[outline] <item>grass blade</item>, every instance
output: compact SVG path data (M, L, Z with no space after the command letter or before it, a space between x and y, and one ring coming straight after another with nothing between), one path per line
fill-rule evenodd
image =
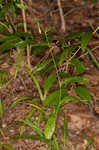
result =
M38 135L26 134L19 135L17 134L15 135L13 135L9 138L14 139L30 139L43 141L47 143L50 141L46 139L44 139L46 138Z
M24 97L19 98L10 105L10 110L12 108L17 104L25 100L29 100L33 98L26 96L22 96Z

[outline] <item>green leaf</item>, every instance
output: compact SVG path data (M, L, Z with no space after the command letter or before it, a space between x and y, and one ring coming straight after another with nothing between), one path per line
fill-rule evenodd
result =
M28 119L24 120L22 120L25 124L31 127L38 135L43 136L43 133L41 129L35 125L34 125L32 121Z
M85 51L87 45L89 40L90 40L93 34L92 32L88 32L88 33L82 35L81 40L81 45L82 51Z
M74 38L81 37L83 33L81 32L75 32L71 34L67 37Z
M53 92L46 98L44 102L44 106L48 106L52 103L58 101L59 101L60 90L60 89Z
M29 100L33 98L26 96L22 96L24 97L19 98L13 102L10 106L10 110L12 108L17 104L25 100Z
M73 46L70 46L64 49L64 50L61 54L59 58L59 64L61 65L65 59L69 58L70 56L70 52L76 48L78 46L71 45Z
M42 89L41 89L38 81L34 75L33 76L33 72L32 74L30 70L27 70L27 71L31 77L36 86L38 90L38 91L41 101L44 101L44 97L42 91Z
M68 134L67 131L67 119L65 117L64 119L63 132L63 140L64 146L64 150L66 149L66 145L67 135Z
M33 115L36 110L34 109L33 109L27 114L26 119L30 119ZM20 135L22 135L24 130L25 124L24 122L20 128Z
M47 143L50 141L44 138L46 137L39 136L39 135L25 134L19 135L15 134L17 135L13 135L12 134L11 139L28 139L39 140L43 141Z
M39 21L38 17L37 19L36 17L36 21L39 33L40 35L42 32L41 27Z
M79 77L68 77L68 78L62 81L61 84L68 84L73 82L82 83L89 83L89 80L87 78Z
M63 47L67 47L68 45L65 40L66 39L63 38L59 39L59 40Z
M26 47L28 43L29 44L32 44L33 42L33 40L29 39L25 40L26 41L23 40L16 42L15 47L22 47L20 48L25 47Z
M51 139L53 134L55 130L56 121L56 117L55 114L52 114L48 120L45 126L44 130L44 134L46 138L46 139L50 140Z
M14 77L15 80L17 75L17 74L20 67L21 61L22 61L22 57L24 52L24 50L23 48L20 52L19 56L18 56L16 65L16 69Z
M60 102L60 105L63 105L65 101L72 101L82 103L80 99L74 96L68 96L64 97Z
M7 31L6 27L1 24L0 25L0 32L4 32L6 29ZM2 23L8 27L10 23L6 21L2 21L4 22Z
M99 70L99 62L98 61L92 52L88 47L87 49L88 53L90 56L93 62L96 66Z
M92 145L94 140L93 141L94 137L92 136L89 138L84 150L88 150L88 148Z
M0 19L5 16L6 11L10 8L11 3L7 4L9 3L6 4L1 8L0 13Z
M17 4L16 2L16 6L21 9L25 9L24 10L28 9L28 6L27 5Z
M0 146L7 150L14 150L14 148L13 147L6 144L0 144Z
M53 136L53 143L52 143L55 150L59 150L59 144L55 134Z
M48 42L46 41L44 41L40 43L35 43L31 45L34 47L47 47L48 46Z
M47 66L45 65L48 65L52 60L53 59L48 59L39 64L35 66L33 70L33 74L35 74L43 69L45 69L43 68Z
M1 99L0 100L0 118L2 118L3 114L3 107Z
M20 38L21 37L19 37L15 34L16 35L12 34L11 35L4 37L0 38L0 42L2 42L13 41Z
M71 64L72 65L74 66L75 64L76 68L76 72L79 74L84 73L86 69L85 65L80 61L77 59L72 59Z
M82 86L77 86L75 89L76 93L84 100L88 100L86 101L91 102L92 100L92 99L91 95L89 91L86 87Z
M57 89L49 95L45 100L44 102L44 106L48 106L52 103L54 103L54 105L56 105L60 102L58 101L62 101L60 100L65 96L67 91L65 90L67 89Z
M50 26L48 26L45 30L45 34L50 31L51 31L52 27Z
M55 74L53 74L49 76L45 82L44 87L44 94L46 98L46 96L48 91L51 87L53 83L57 80L57 75Z

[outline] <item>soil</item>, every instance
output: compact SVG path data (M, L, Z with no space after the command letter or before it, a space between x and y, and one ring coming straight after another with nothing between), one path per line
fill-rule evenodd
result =
M0 143L12 145L15 150L48 150L48 145L43 142L30 139L17 139L11 140L10 137L11 135L18 134L22 125L21 120L25 118L28 113L33 110L32 106L28 104L31 100L21 102L11 109L9 109L10 105L17 99L21 97L26 96L31 97L32 99L38 96L37 90L33 82L24 69L23 64L21 66L16 79L14 81L14 77L16 66L16 61L15 57L16 53L13 50L2 58L0 61L0 67L4 69L7 73L9 77L8 78L8 82L4 83L1 87L0 92L0 97L3 102L3 108L4 113L2 118L0 121ZM38 1L34 2L34 1L31 2L27 0L25 1L29 8L27 12L27 23L31 25L31 31L35 36L35 37L39 42L40 38L36 22L36 17L38 17L43 30L48 26L54 26L51 32L55 35L57 40L60 36L66 38L68 34L75 32L79 32L77 31L88 33L86 32L94 31L99 25L99 2L93 2L90 0L61 0L63 12L64 14L66 26L66 30L64 33L61 29L61 23L60 16L56 0L50 0L48 4L46 0ZM88 148L88 150L99 150L99 118L96 118L91 112L87 103L81 105L77 103L69 103L64 107L63 111L68 121L68 131L67 129L68 134L66 144L66 149L69 150L84 150L84 149L88 142L88 140L92 138L92 144ZM95 104L95 109L98 114L99 110L99 69L95 66L87 53L81 56L83 61L87 67L87 71L81 76L83 76L88 78L90 82L87 87L91 92L92 97ZM88 46L92 49L95 56L99 62L99 33L98 31L89 42ZM62 140L62 132L63 120L64 118L63 113L60 113L57 122L57 126L56 133L58 138L58 142ZM43 53L39 58L35 57L31 58L32 66L33 68L42 58ZM27 126L26 126L23 131L24 133L31 134L35 132ZM41 86L44 84L44 80L38 75L37 77L39 81ZM39 112L37 111L33 113L33 118L38 119ZM43 120L40 126L43 130L45 122ZM20 16L14 23L20 22L22 18ZM70 91L72 96L74 93L73 89ZM61 150L63 149L62 144L60 144ZM39 107L42 104L38 102ZM26 60L26 56L24 56L24 60ZM1 150L3 149L0 147Z

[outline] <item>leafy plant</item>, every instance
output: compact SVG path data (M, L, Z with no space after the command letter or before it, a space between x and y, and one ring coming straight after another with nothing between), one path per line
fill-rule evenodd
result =
M56 55L58 56L54 55L54 51L58 48L57 44L54 41L54 36L49 34L49 31L51 31L52 27L47 27L43 32L38 19L36 20L40 37L42 38L41 42L35 40L33 34L28 32L24 27L24 23L16 25L11 20L8 15L4 18L6 12L10 12L10 17L15 19L17 15L26 10L28 6L21 3L20 0L15 0L10 2L6 1L5 4L0 0L0 6L1 10L0 15L0 19L5 19L0 24L0 31L3 35L0 39L0 54L4 54L12 50L12 49L17 50L18 54L16 65L16 71L14 77L16 79L21 63L22 57L25 53L25 49L27 49L27 58L29 58L29 54L38 57L39 54L48 50L47 54L43 58L43 60L36 65L33 70L27 65L25 69L29 76L30 76L38 91L39 96L34 99L28 96L24 96L20 98L15 101L10 105L10 109L14 108L18 103L29 100L26 105L31 105L33 108L29 113L24 120L20 119L22 123L19 134L11 136L12 139L19 138L24 138L44 141L44 142L48 144L50 148L58 150L60 149L60 144L57 138L57 134L55 133L57 125L57 120L59 113L63 108L66 102L77 102L81 104L86 100L87 102L91 103L92 99L91 95L89 91L84 84L89 84L89 80L80 76L86 71L86 67L83 63L79 58L79 54L83 53L87 51L95 65L99 68L99 64L97 60L92 52L87 46L89 41L92 37L94 33L90 32L86 33L81 32L77 32L70 35L66 38L77 39L77 41L70 45L66 44L69 42L62 38L57 41L62 49L63 50ZM63 141L62 139L64 150L66 149L67 132L68 128L67 124L67 120L68 119L64 118L63 133ZM0 69L0 86L7 81L8 81L8 77L6 72L2 69ZM36 135L32 134L23 134L23 130L25 126L28 126L34 130ZM70 95L68 92L72 84L76 86L74 88L77 96ZM37 74L44 78L44 85L41 86L39 82L36 77ZM0 146L4 148L9 150L13 150L13 147L5 144L0 144ZM3 115L3 106L0 98L0 117L4 116ZM65 61L66 71L58 71ZM36 110L38 113L38 120L33 119L33 115ZM42 120L46 123L43 129L40 127ZM38 101L40 101L41 106L38 106ZM86 147L86 149L91 143L90 141ZM31 28L31 26L27 25L27 28ZM50 113L48 113L48 108L50 108ZM29 46L29 49L26 47ZM54 74L53 72L54 69Z

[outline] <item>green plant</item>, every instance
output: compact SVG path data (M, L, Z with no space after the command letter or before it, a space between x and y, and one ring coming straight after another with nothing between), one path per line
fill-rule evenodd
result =
M88 42L91 38L94 33L90 32L85 34L86 33L78 32L74 33L68 36L68 38L73 39L77 38L77 42L75 42L69 46L64 38L60 38L58 41L61 46L63 51L58 54L58 56L55 56L54 53L58 46L54 42L54 36L49 34L51 27L47 27L44 32L41 30L39 21L37 18L37 23L39 32L43 40L40 42L35 41L33 34L28 33L26 29L23 32L24 23L16 25L11 21L10 17L16 18L17 13L22 13L20 12L29 8L25 5L16 0L15 1L7 2L4 6L2 0L0 3L1 10L0 15L0 19L2 19L7 11L13 14L12 16L7 15L4 21L0 22L0 31L4 36L0 40L0 54L4 55L7 52L14 48L18 53L16 65L16 71L14 77L15 80L16 78L21 64L22 58L24 54L25 48L27 48L27 56L30 51L30 55L37 56L40 52L44 52L47 47L48 52L44 59L35 66L32 71L30 67L26 65L25 68L26 71L33 81L33 84L35 84L38 91L39 95L35 100L30 97L24 96L18 99L11 104L10 109L15 107L19 103L25 100L29 101L27 104L32 106L33 108L29 113L24 120L20 119L22 123L19 134L11 136L11 138L23 138L39 140L43 141L48 144L51 149L59 150L60 144L57 138L57 134L55 132L57 125L57 120L59 113L64 107L67 101L72 102L77 102L81 104L85 101L91 103L92 99L89 91L85 85L89 83L88 79L84 78L79 75L83 74L86 70L86 67L79 58L79 53L83 53L87 50L92 60L99 69L99 64L91 51L87 46ZM62 139L64 150L66 149L67 129L67 121L64 117L63 136L63 141ZM30 126L34 130L36 134L35 135L29 134L23 134L23 130L26 125ZM7 79L6 73L0 69L0 84L3 84ZM44 85L42 88L36 77L38 74L45 79ZM77 96L69 95L68 92L72 84L75 84L74 88ZM31 119L36 110L38 113L38 120ZM59 72L60 68L65 61L65 71ZM3 111L1 100L0 101L0 117L2 117ZM8 146L4 144L0 144L3 147L10 150L14 148ZM41 123L44 119L45 123L44 129L40 128ZM22 32L18 31L20 26L22 28ZM36 102L41 101L41 107ZM2 75L5 81L2 83ZM52 72L53 68L55 70L53 75ZM48 108L50 108L50 113L48 113ZM27 28L31 28L27 24ZM31 49L28 50L27 45ZM97 30L99 29L98 26Z
M75 46L73 47L63 47L67 50L65 54L63 52L58 60L54 57L52 49L51 51L52 59L49 59L44 61L40 64L36 66L32 72L31 72L29 68L26 68L26 70L31 78L35 84L37 88L39 95L39 99L42 103L42 107L37 106L39 105L33 104L31 101L31 106L33 106L38 112L39 110L38 122L37 120L38 124L36 126L35 124L35 120L31 120L30 117L23 120L22 121L25 127L25 125L27 125L31 127L36 133L36 135L26 135L22 133L22 131L21 129L20 135L13 135L12 138L31 138L45 141L50 147L55 147L55 143L58 150L59 148L59 146L56 135L55 134L56 122L58 115L60 111L64 106L65 102L70 101L78 102L81 104L84 102L81 100L87 100L90 104L92 99L90 93L86 87L83 85L89 83L88 79L78 76L79 75L83 73L86 69L85 65L76 58L74 58L76 54L80 49L79 48L75 50L75 53L71 53L74 48L78 48ZM46 69L46 66L50 63L52 63L53 61L53 68L54 66L56 70L56 74L50 74L49 76L47 75L44 85L43 90L39 83L36 77L36 74L40 73L40 71ZM59 65L63 62L66 57L70 63L69 62L70 67L76 67L76 74L74 75L70 74L70 70L66 73L59 73L58 69ZM70 95L68 95L68 89L72 83L78 83L78 86L76 86L75 91L79 97L80 98ZM42 117L41 118L42 115L45 116L45 125L44 130L40 129L40 124ZM66 136L65 132L66 128L66 121L64 118L64 130L63 134L64 144L64 150L66 146L65 144L66 140ZM52 107L51 111L46 120L47 108L51 106ZM47 34L46 37L46 39L48 43L49 47L49 48L54 49L54 47L50 47L50 43L47 38ZM82 45L83 49L82 47L83 51L85 47L87 43L86 44L84 40L82 40L84 44ZM56 89L55 87L53 91L51 91L53 85L57 84ZM21 101L19 100L17 100L11 106L16 104Z

